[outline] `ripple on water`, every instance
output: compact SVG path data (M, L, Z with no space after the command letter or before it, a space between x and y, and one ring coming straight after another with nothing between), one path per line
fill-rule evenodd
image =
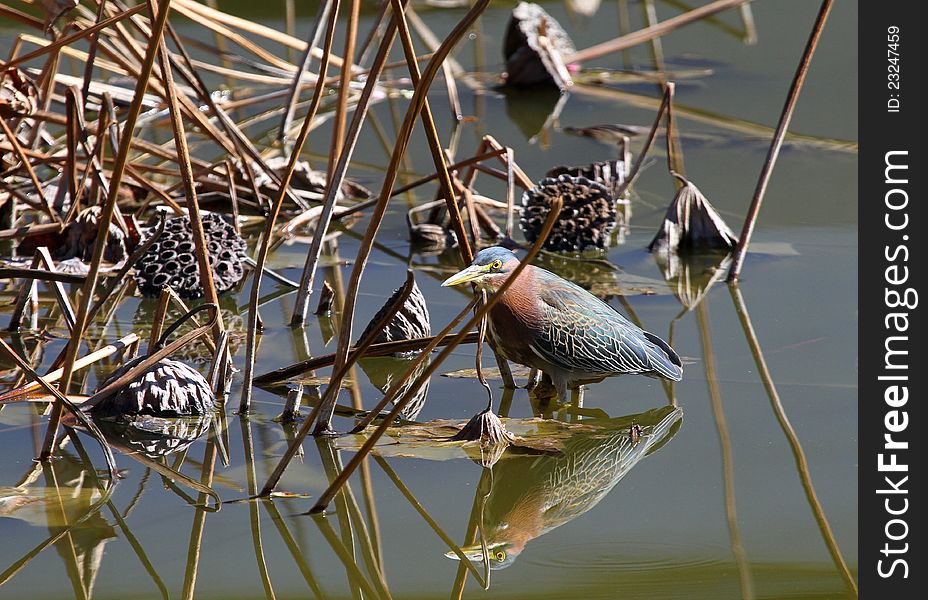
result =
M574 572L582 571L591 574L597 573L636 572L644 573L657 571L714 569L729 564L724 548L708 545L674 544L661 542L621 541L616 540L564 545L552 544L546 549L537 544L533 553L528 547L522 562L538 567L557 569L569 569Z

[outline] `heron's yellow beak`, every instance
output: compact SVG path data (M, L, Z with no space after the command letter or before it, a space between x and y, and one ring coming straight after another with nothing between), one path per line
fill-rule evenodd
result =
M477 563L483 563L483 550L480 544L460 547L460 549L465 556L471 561ZM445 552L445 557L455 560L460 560L460 556L454 551Z
M446 279L441 285L444 287L458 285L460 284L480 280L489 270L488 266L472 265Z

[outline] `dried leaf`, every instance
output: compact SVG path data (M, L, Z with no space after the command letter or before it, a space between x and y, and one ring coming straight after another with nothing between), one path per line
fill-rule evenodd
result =
M35 113L38 108L39 100L38 90L34 82L22 71L16 68L12 68L4 71L0 79L0 118L5 119L29 116Z
M711 205L708 200L695 185L678 174L673 174L684 184L675 196L667 210L663 223L649 246L651 253L665 254L665 261L670 261L670 254L678 252L733 249L737 242L737 237Z
M94 417L122 417L128 415L148 415L158 417L170 417L208 414L215 406L216 400L208 383L201 374L184 363L169 359L163 359L119 391L98 403L90 409ZM99 387L103 389L141 363L147 357L139 357L128 362L114 372Z
M576 49L563 27L536 3L521 2L513 10L506 30L503 55L506 61L506 72L504 76L507 83L514 85L554 84L563 89L573 84L571 78L561 56L573 54Z
M442 373L442 377L468 379L478 379L477 369L462 369L454 371ZM503 379L498 367L483 367L482 372L483 376L487 379ZM527 377L530 373L531 369L520 365L512 364L511 367L513 377Z
M642 439L651 434L664 440L669 439L664 428L678 426L682 411L669 405L638 414L606 419L591 419L575 423L537 418L504 418L500 420L515 439L502 457L503 461L526 454L559 456L572 447L603 444L617 437L629 438L630 428L636 424L643 428ZM478 442L451 441L451 437L466 425L466 421L441 419L427 422L391 427L373 450L381 456L402 457L430 460L446 460L469 458L480 461L486 457ZM357 450L367 439L369 430L358 434L340 437L335 442L339 449ZM653 452L657 448L648 446L647 453Z
M374 338L374 343L421 338L431 335L429 315L425 299L414 280L411 292L403 305L386 327ZM397 288L368 324L359 339L363 339L382 317L387 313L388 307L392 305L401 292L401 288Z

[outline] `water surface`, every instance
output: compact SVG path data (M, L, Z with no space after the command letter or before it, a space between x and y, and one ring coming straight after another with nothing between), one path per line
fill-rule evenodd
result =
M327 472L351 458L352 451L308 440L279 487L312 496L264 503L225 503L218 513L193 509L196 493L180 484L169 486L151 469L125 455L116 458L125 475L108 504L46 549L39 546L83 515L99 496L80 453L84 450L99 468L104 462L88 437L15 489L30 473L46 419L31 406L15 405L0 409L0 569L12 566L0 590L2 598L134 598L181 597L195 569L195 593L200 598L334 597L446 598L459 592L459 562L445 557L449 549L403 494L399 481L453 540L462 545L474 507L483 505L484 534L521 528L521 541L505 550L505 568L492 570L486 593L468 576L464 598L841 598L851 596L821 527L825 518L837 550L853 574L857 569L856 153L844 143L787 143L773 175L740 287L742 319L734 296L723 283L711 287L698 307L686 312L646 248L674 191L659 152L636 186L627 235L604 256L618 270L597 273L594 282L651 331L668 338L687 363L684 380L673 387L674 411L660 382L627 376L587 388L584 407L602 411L573 443L591 445L556 457L507 457L488 471L462 454L414 458L387 451L351 481L353 511L336 502L323 520L302 515L326 486ZM738 119L773 127L818 6L811 1L756 2L757 44L744 44L736 12L682 29L663 39L663 53L671 71L711 70L711 75L678 80L677 96L687 173L737 232L766 152L765 139L738 126ZM655 84L614 85L620 93L573 93L546 131L539 131L557 96L460 88L465 113L480 119L462 126L457 157L470 156L485 132L515 149L518 164L535 180L557 164L579 164L616 157L615 148L564 133L560 128L612 122L646 125L654 119ZM856 141L856 2L840 2L834 8L796 112L791 131L822 139ZM404 216L408 203L432 200L432 187L396 201L385 223L362 285L357 323L366 323L413 265L436 331L468 301L461 291L438 286L458 265L453 253L434 258L410 253ZM250 419L235 415L242 380L238 375L226 413L229 465L217 462L213 485L224 500L244 499L253 480L260 487L286 447L288 432L272 420L282 409L282 395L259 388ZM294 295L284 295L263 305L258 374L312 355L335 351L325 323L314 318L301 331L288 328ZM483 407L486 394L476 381L435 376L417 420L466 419ZM476 36L455 53L466 69L496 72L501 66L499 44L511 4L493 3ZM612 37L617 32L617 3L604 3L593 18L569 15L561 2L543 3L582 47ZM352 175L378 190L387 157L373 132L365 131ZM373 406L390 360L355 369L355 394L342 393L341 403ZM126 299L105 332L110 339L126 334L150 318L152 302ZM344 233L325 277L347 280L366 220ZM579 478L598 490L565 517L545 512L555 490L576 486ZM272 257L273 266L297 280L307 245L285 244ZM650 67L651 54L647 46L595 61L595 67ZM427 146L418 130L410 147L409 175L431 173ZM419 12L440 36L463 15L462 9L423 10ZM452 132L443 83L437 82L431 97L443 141ZM207 444L204 437L190 445L182 472L198 481ZM379 103L372 113L391 138L395 132L392 111L405 112L403 100ZM766 388L742 324L749 319L773 382ZM246 2L219 4L282 29L285 22ZM459 347L438 372L473 368L473 347ZM524 389L512 395L509 416L531 418L534 410ZM555 261L552 267L590 285L592 267ZM326 124L309 139L309 155L324 155L330 131ZM35 355L42 371L63 346L54 336ZM503 187L483 176L477 184L482 194L503 199ZM300 6L296 32L305 35L315 8ZM224 306L244 316L248 287ZM678 2L657 2L662 20L678 13ZM248 131L260 140L277 121L273 119ZM794 428L798 447L786 436L778 411ZM645 436L634 445L629 427L643 423ZM88 386L113 367L92 368ZM27 350L36 349L35 335L22 335ZM337 417L335 427L344 432L353 421ZM15 30L0 30L3 49ZM630 5L634 23L640 23L640 6ZM571 423L578 417L561 412L555 416ZM265 279L267 295L280 289ZM503 391L491 381L498 404ZM189 22L181 30L201 35ZM610 460L594 461L597 449ZM374 15L366 11L361 31Z

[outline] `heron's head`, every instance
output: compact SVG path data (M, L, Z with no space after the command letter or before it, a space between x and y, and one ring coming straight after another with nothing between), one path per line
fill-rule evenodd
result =
M504 569L512 565L520 553L521 549L511 544L504 542L493 544L488 544L488 557L491 570L499 570ZM462 552L469 560L477 565L482 565L484 560L483 550L481 544L475 544L477 545L461 547ZM453 551L449 551L444 555L448 558L456 560L460 560L460 556Z
M519 262L518 258L508 249L498 246L493 246L479 251L473 261L468 267L445 280L441 286L452 286L470 282L475 284L479 287L492 289L498 287L517 266Z

